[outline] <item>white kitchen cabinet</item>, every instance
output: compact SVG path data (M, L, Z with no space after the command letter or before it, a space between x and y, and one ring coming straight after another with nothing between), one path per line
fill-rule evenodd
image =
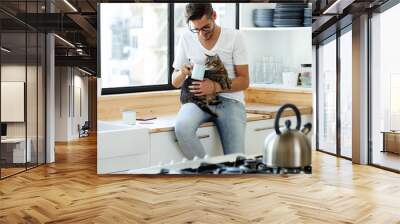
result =
M137 154L135 155L130 155L108 158L98 159L97 162L97 173L99 174L103 174L116 173L124 171L144 168L149 167L149 154Z
M180 162L185 158L178 145L174 131L164 132L152 133L150 137L151 141L150 166L167 164L173 163ZM222 148L219 137L216 127L203 127L198 129L197 135L203 145L204 148L209 156L213 156L222 155Z
M99 123L100 128L101 127L100 131L98 131L98 158L108 158L115 157L138 154L145 154L149 152L149 132L147 128L145 128L133 125L128 125L117 123L111 123L105 124L105 122Z
M217 129L216 126L211 126L213 127L208 127L200 128L197 133L202 143L207 155L210 157L213 156L218 156L223 155L223 151L221 141L220 142L220 137Z
M151 133L149 128L135 125L126 125L119 122L98 122L98 174L111 173L137 169L160 165L172 165L180 162L185 158L178 145L174 131L160 132ZM263 145L266 137L274 131L274 119L263 120L247 122L245 141L245 153L249 155L262 154ZM216 126L199 128L196 134L200 140L209 157L213 157L223 155L222 147ZM295 117L286 117L281 119L281 127L288 118L292 121L292 128L296 125ZM302 124L311 121L311 115L302 116Z
M132 169L148 167L150 160L150 137L149 130L146 128L134 125L127 125L120 122L112 122L98 121L97 154L97 169L99 174L109 173Z
M273 118L268 120L261 120L257 121L247 122L245 140L245 154L247 155L251 155L262 154L262 151L265 138L273 131L274 122Z
M167 164L172 161L176 162L177 161L181 161L184 157L177 143L174 131L169 131L167 132L159 132L150 134L150 166L153 166Z

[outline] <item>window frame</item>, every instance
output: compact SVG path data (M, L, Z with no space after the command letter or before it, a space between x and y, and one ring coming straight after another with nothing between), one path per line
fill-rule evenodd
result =
M399 170L382 165L374 163L373 151L374 150L373 143L373 129L372 124L373 116L372 109L373 105L372 98L373 91L372 82L372 53L373 55L372 46L372 32L373 28L372 25L372 21L374 17L374 13L380 14L390 9L398 4L400 4L400 0L388 0L383 4L376 8L372 10L368 11L368 33L367 31L368 39L368 85L367 89L368 93L368 106L367 104L368 109L367 113L368 121L367 132L368 130L368 165L381 169L397 173L400 173L400 170Z

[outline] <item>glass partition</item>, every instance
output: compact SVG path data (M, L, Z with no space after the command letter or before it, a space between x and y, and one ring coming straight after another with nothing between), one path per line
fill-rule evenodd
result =
M27 170L45 162L45 63L46 55L45 48L46 42L45 35L37 30L10 16L0 13L0 19L9 21L9 23L0 22L0 40L1 54L0 59L1 103L0 107L1 115L0 174L0 179L12 175ZM15 9L19 16L23 16L24 12L33 13L42 13L45 1L37 1L25 2L20 1ZM11 2L1 2L0 7L4 4L14 4Z

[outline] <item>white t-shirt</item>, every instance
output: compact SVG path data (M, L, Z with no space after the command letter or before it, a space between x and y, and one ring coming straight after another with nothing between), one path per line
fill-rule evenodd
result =
M206 58L205 54L212 55L218 54L225 67L227 70L229 78L235 78L236 74L234 69L234 65L243 65L248 64L246 48L241 34L238 30L221 28L221 32L213 48L209 50L203 47L200 42L197 35L187 30L181 35L175 54L175 57L173 65L174 69L180 69L183 64L196 63L204 63ZM220 96L240 101L240 102L244 103L244 95L243 91L236 91L238 92L224 93L219 93Z

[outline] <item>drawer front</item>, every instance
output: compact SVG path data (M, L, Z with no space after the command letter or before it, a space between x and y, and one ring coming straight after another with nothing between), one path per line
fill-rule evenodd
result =
M98 134L97 143L97 154L98 158L102 159L123 156L133 155L148 154L150 149L150 139L149 134L147 129L127 129L125 130L106 132Z
M210 157L223 155L222 145L221 143L219 134L217 129L214 125L213 127L205 127L198 129L197 134L205 150L206 155Z
M150 166L160 165L164 165L169 163L172 161L176 162L181 161L184 157L180 149L176 140L175 133L171 131L170 132L166 132L152 133L150 137L151 141Z
M97 160L97 173L100 174L104 174L108 173L119 172L135 169L145 168L149 166L149 154L141 154L137 155L133 155L117 157L107 158L100 159L99 157Z
M262 120L258 121L248 122L246 127L245 146L245 154L250 155L258 155L262 154L262 151L265 139L268 135L274 131L273 126L273 121L272 119L270 120Z

